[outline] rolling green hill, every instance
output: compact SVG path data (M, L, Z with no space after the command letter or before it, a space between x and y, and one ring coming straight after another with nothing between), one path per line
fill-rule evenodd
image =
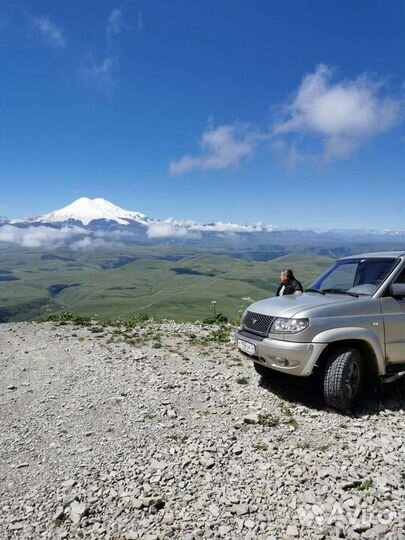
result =
M159 318L171 318L183 321L205 318L212 313L212 301L216 301L216 310L234 320L252 300L256 300L273 295L279 281L279 271L285 267L291 267L305 286L333 262L331 258L312 255L289 255L267 262L255 262L217 253L208 254L197 248L170 245L161 247L141 246L114 250L80 251L60 250L47 253L35 250L16 250L0 253L0 322L30 320L53 312L66 311L103 318L126 317L133 313L144 312Z

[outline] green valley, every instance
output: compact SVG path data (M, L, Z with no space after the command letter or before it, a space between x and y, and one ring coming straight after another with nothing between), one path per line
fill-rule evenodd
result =
M240 258L231 251L227 254L221 249L204 250L196 246L174 244L157 246L140 245L117 249L81 250L77 251L62 249L48 252L32 249L12 249L0 251L0 322L30 320L63 311L103 318L125 318L132 314L143 312L158 318L169 318L181 321L192 321L210 316L214 309L232 319L237 319L249 303L273 295L278 283L280 270L284 267L291 267L305 286L331 264L332 258L317 255L293 254L275 258L268 262L259 262Z

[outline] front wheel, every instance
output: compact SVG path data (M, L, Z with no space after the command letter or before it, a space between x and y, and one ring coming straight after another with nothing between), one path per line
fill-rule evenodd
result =
M324 395L326 403L335 409L344 411L350 409L358 397L360 393L363 381L363 362L360 352L354 348L345 348L336 350L331 353L327 363L324 375Z

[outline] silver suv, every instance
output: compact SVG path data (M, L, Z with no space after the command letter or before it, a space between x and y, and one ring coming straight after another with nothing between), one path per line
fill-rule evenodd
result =
M328 405L340 410L348 410L360 393L364 380L370 380L374 377L386 382L391 382L405 375L405 252L383 252L357 255L339 259L300 296L291 295L265 299L252 304L243 315L241 326L236 332L236 340L239 350L253 360L256 371L265 378L274 370L297 376L308 376L315 372L322 374L325 399Z

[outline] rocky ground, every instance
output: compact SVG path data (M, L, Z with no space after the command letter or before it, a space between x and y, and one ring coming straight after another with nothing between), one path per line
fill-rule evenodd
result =
M317 382L275 375L269 383L262 382L247 359L241 357L230 340L231 330L194 324L156 323L146 321L133 328L46 323L0 324L0 538L5 539L185 539L285 539L376 538L405 539L404 522L405 483L404 386L400 384L382 395L363 400L355 414L347 417L325 408Z

